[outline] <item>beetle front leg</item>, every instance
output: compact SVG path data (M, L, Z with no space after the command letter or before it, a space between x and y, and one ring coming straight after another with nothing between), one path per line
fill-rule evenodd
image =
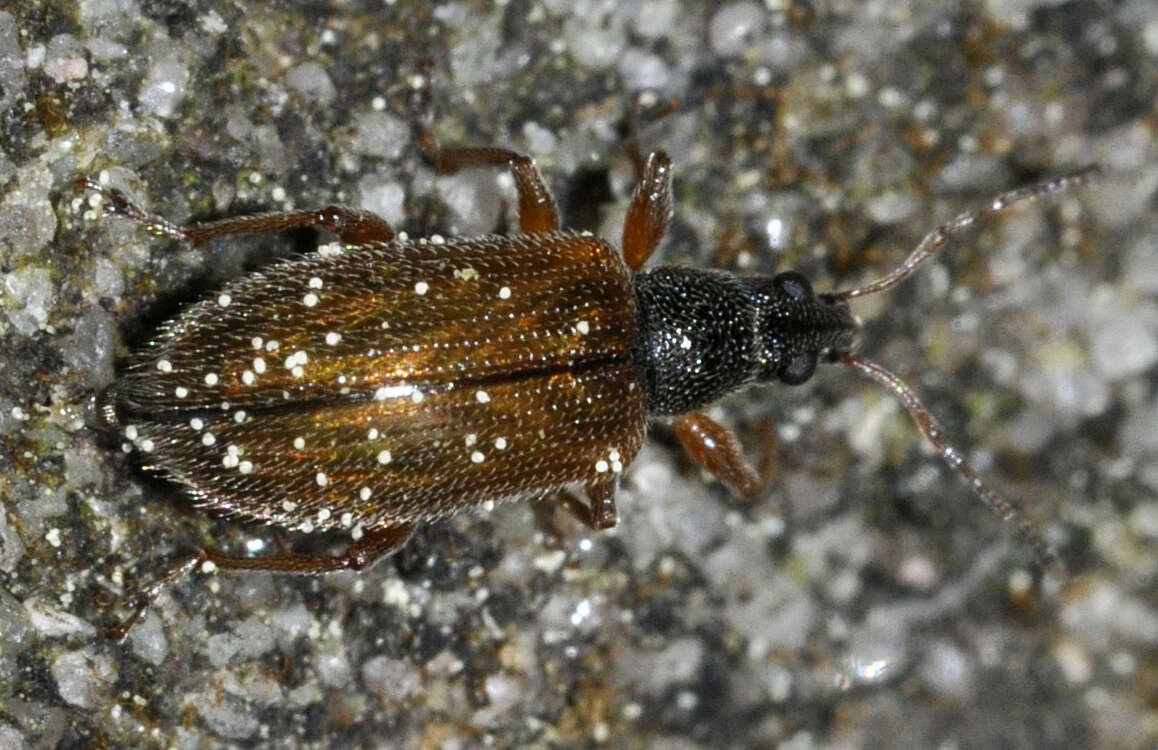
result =
M710 473L742 496L751 499L760 494L769 484L774 469L776 445L775 433L770 424L766 422L762 430L764 447L758 467L753 468L746 459L734 433L705 415L701 414L692 414L676 419L673 426L677 437L692 461Z
M622 251L628 267L633 270L638 270L654 252L665 232L671 216L671 167L669 157L661 150L648 155L641 168L640 180L634 192L628 209L623 228Z

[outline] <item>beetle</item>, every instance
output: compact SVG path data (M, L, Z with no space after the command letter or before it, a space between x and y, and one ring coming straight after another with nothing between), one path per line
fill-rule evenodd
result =
M95 208L134 219L151 234L194 245L234 234L318 227L336 234L345 249L282 262L236 280L163 325L152 341L134 355L122 377L95 399L102 425L121 433L146 467L184 486L197 505L228 516L301 532L347 531L352 541L342 555L241 557L206 548L176 564L129 600L130 616L110 633L122 637L164 587L196 568L306 573L365 568L403 546L418 524L491 502L540 498L580 485L588 498L578 514L594 530L616 525L616 484L641 447L649 421L666 420L693 461L742 495L755 496L768 483L770 462L756 469L745 459L734 434L700 410L748 384L806 382L820 363L840 362L881 383L896 395L944 460L1044 558L1049 550L1035 530L1004 498L981 482L910 388L883 367L854 353L860 324L848 301L892 287L945 246L951 235L1011 205L1085 182L1094 168L1004 194L930 231L902 265L875 282L850 290L816 295L807 279L793 270L770 276L674 266L643 267L663 236L671 214L671 161L661 150L645 158L627 211L620 249L591 233L562 230L552 198L530 158L502 148L444 148L424 133L419 144L440 173L475 167L506 167L515 180L520 233L504 236L404 239L375 214L344 207L260 214L180 227L143 211L122 192L90 177L76 183Z

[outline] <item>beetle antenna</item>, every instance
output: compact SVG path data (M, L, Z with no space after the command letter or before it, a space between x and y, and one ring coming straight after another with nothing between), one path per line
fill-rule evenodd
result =
M921 432L949 467L962 477L981 501L1003 521L1011 524L1019 536L1033 551L1044 568L1054 568L1061 570L1062 563L1031 521L1021 514L1008 499L982 481L961 452L944 439L942 427L909 386L896 375L873 361L851 354L838 354L838 361L850 366L884 386L896 396L905 407Z
M848 300L856 297L880 292L891 288L910 275L916 267L940 251L952 236L969 227L980 219L1000 212L1018 203L1033 201L1040 197L1085 184L1098 177L1102 172L1097 165L1091 165L1070 174L1006 192L995 197L985 206L961 214L949 221L936 227L927 234L903 263L884 277L863 286L834 293L832 297L837 300Z

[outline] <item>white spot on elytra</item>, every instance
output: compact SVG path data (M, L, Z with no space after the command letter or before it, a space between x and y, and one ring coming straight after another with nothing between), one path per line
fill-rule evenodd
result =
M353 517L351 513L347 512L342 514L340 521L343 526L348 528L352 525L353 521Z
M372 493L369 487L362 487L359 492L359 496L361 500L365 501L371 498Z
M155 444L153 440L146 438L139 443L139 447L142 451L147 453L155 451Z
M248 460L241 460L238 466L238 469L241 474L248 474L252 472L254 467L253 463Z
M157 369L162 372L167 373L171 372L173 368L171 362L167 359L161 359L157 361L156 366Z
M479 451L475 451L471 453L470 459L474 463L480 463L484 461L485 457L483 453Z
M261 374L266 371L266 364L264 359L260 356L253 359L253 369L255 373Z
M414 289L415 293L420 296L425 295L429 289L429 284L424 281L420 281L415 284Z
M136 440L139 434L137 427L134 425L128 425L125 429L124 433L126 438L130 440Z
M508 444L506 439L503 437L499 437L494 440L494 445L496 449L501 450L505 450Z
M381 450L377 455L377 459L379 463L385 465L391 463L392 457L390 450Z
M311 291L303 296L302 303L306 306L311 308L317 305L319 301L319 296Z
M230 295L226 293L223 293L218 296L217 301L218 306L223 308L227 307L231 304L232 300Z
M296 366L291 370L291 374L296 378L300 378L304 376L304 369L300 366Z
M308 286L312 289L321 289L323 286L323 280L319 277L314 276L310 278L308 282Z
M304 350L298 350L284 360L284 365L286 369L291 370L291 372L305 364L308 363L308 356Z
M351 540L357 541L361 539L364 533L363 529L362 524L359 524L351 530Z
M283 500L282 505L283 509L287 512L293 512L297 507L297 503L293 501L287 500Z
M332 331L326 334L325 340L326 344L333 346L337 344L341 341L342 335L336 332Z
M681 338L680 345L681 349L688 350L692 347L692 342L688 336L684 335Z
M419 390L415 389L411 395L411 399L413 403L417 404L423 402L424 398L424 394Z
M499 291L498 296L502 299L506 299L510 298L511 294L511 289L507 286L503 286Z
M213 445L216 441L215 435L211 432L205 432L202 437L202 441L203 445L208 446Z
M488 393L484 390L479 390L475 393L476 399L479 403L487 403L490 401L490 397Z
M263 341L262 337L253 337L251 340L251 346L256 350L260 350L263 345Z
M196 431L200 431L204 427L204 423L202 419L198 417L193 417L189 423L191 428Z
M266 351L271 352L277 351L280 345L279 341L271 340L265 344Z
M468 447L475 445L477 442L477 435L473 433L470 433L465 436L465 445Z
M323 508L318 511L317 516L317 520L319 524L326 523L324 522L328 521L332 514L329 508Z
M323 487L327 485L329 481L327 475L323 472L318 472L315 477L315 480L319 487Z
M299 436L294 438L293 443L293 447L298 450L303 450L305 447L305 442L304 438Z
M598 473L605 473L610 469L608 462L604 460L600 459L595 464L595 471Z
M177 386L174 391L176 397L182 399L187 397L188 393L188 389L183 386Z
M582 335L585 335L589 333L590 329L589 323L586 321L579 321L575 327L578 332Z
M219 381L219 376L215 373L211 372L204 375L204 381L207 385L212 386L216 385Z
M370 428L367 436L369 440L376 440L379 436L379 432L377 428Z
M255 382L256 378L254 374L251 370L244 370L241 377L243 384L247 385L251 385Z

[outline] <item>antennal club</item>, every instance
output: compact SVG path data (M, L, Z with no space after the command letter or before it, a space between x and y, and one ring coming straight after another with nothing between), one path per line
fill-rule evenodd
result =
M887 290L906 278L922 263L940 251L952 236L971 226L980 219L1000 212L1016 204L1033 201L1040 197L1085 184L1099 176L1101 170L1095 165L1090 165L1071 174L1013 190L995 197L985 206L962 214L930 231L901 265L885 276L864 286L835 293L831 296L837 300L846 300Z

